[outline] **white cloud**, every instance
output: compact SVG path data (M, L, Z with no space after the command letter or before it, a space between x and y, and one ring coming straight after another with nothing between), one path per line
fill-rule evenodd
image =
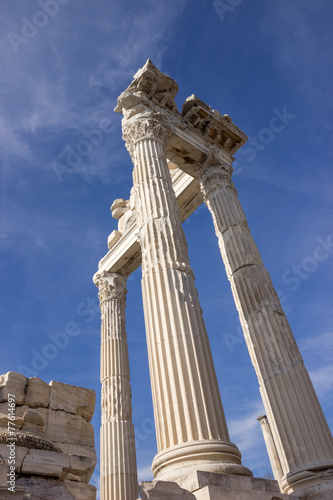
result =
M104 56L101 60L97 69L90 77L89 82L91 86L104 86L112 88L114 85L118 87L120 81L127 80L129 84L133 75L138 69L141 64L142 67L148 58L152 59L155 65L161 68L163 60L163 55L166 49L167 41L171 35L172 29L172 25L181 13L185 5L185 0L181 0L177 2L157 3L151 2L150 9L144 9L139 16L137 12L129 12L122 20L122 31L127 34L122 40L118 40L118 43L110 46ZM109 31L110 27L107 23L104 28ZM156 30L156 25L161 28Z
M14 177L24 174L21 164L14 160L22 159L33 168L40 167L45 168L46 163L51 164L67 145L75 147L82 138L82 129L96 126L102 118L115 119L113 109L118 95L130 82L134 73L150 56L157 66L161 67L167 41L172 35L172 25L185 7L185 0L159 3L151 2L150 8L137 8L135 13L124 6L109 5L105 12L105 22L94 23L95 6L85 5L85 18L81 19L81 11L74 3L61 13L16 54L9 43L1 43L0 48L3 64L3 69L0 76L0 148L5 163L4 182L9 185ZM113 137L111 133L99 149L85 159L75 173L88 181L93 175L110 181L109 150ZM9 19L6 29L17 27L18 32L21 26L20 14L14 9L7 11ZM76 43L72 35L76 30L84 41L78 51L72 49L64 52L63 45ZM87 30L91 30L94 42L90 44L82 35ZM112 170L112 184L120 179L120 174ZM28 16L34 14L22 6L22 12ZM43 140L33 141L39 133ZM122 133L117 129L117 138ZM116 160L117 152L111 156Z
M138 471L138 481L148 481L153 479L153 476L151 468L151 463L149 464L139 468Z
M331 394L333 387L333 365L332 364L310 371L309 373L316 391L319 397L324 397Z
M232 440L242 452L255 449L262 438L261 433L260 424L256 418L264 412L262 403L259 399L258 401L252 401L249 411L244 415L228 422L228 427Z
M311 354L311 359L313 364L322 366L323 363L331 362L333 358L333 335L331 331L328 331L321 334L315 335L314 336L302 339L299 344L301 352L305 355ZM318 370L315 366L313 371Z

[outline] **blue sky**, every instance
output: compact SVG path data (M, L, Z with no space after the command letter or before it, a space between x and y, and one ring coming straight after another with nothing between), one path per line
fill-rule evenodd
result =
M178 107L192 93L222 113L228 113L251 140L236 156L235 182L249 225L265 264L279 293L330 426L333 422L332 313L333 232L332 223L332 102L330 88L332 77L332 3L328 0L279 0L227 0L221 3L210 0L131 1L97 0L57 0L53 7L44 0L1 0L1 25L0 119L1 197L0 247L1 255L1 372L14 371L96 389L97 405L93 421L99 443L99 367L100 321L96 289L91 280L106 249L107 235L117 227L108 210L114 199L130 195L132 164L121 137L120 116L112 112L117 98L148 58L178 82L180 90L176 100ZM257 417L262 411L258 385L239 327L237 315L217 245L211 218L203 206L184 225L191 261L210 339L231 437L243 453L243 462L260 477L270 469ZM128 281L127 320L133 396L133 419L136 427L138 466L141 480L150 478L150 465L156 451L140 287L140 269ZM82 142L95 128L103 130L101 143L86 150ZM57 348L47 347L66 330L67 345ZM68 167L59 171L59 163Z

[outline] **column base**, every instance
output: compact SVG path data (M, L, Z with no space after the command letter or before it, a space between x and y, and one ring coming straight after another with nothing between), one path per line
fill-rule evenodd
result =
M154 478L163 481L177 481L178 478L199 470L216 473L248 476L253 477L252 472L241 464L241 455L238 449L233 443L214 440L204 440L187 443L183 443L165 450L156 455L153 461L152 468Z
M215 474L199 470L182 477L176 482L155 481L140 483L139 488L142 500L168 500L171 498L174 500L253 500L297 500L297 496L284 494L280 493L279 487L277 481L257 478L222 474Z
M304 468L292 473L285 475L281 480L281 490L287 493L292 493L302 500L333 500L333 463L321 463L308 469Z

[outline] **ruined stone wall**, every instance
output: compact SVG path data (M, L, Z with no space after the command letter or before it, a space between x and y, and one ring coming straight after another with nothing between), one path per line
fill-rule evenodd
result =
M64 500L96 500L96 488L89 484L97 460L94 444L94 433L91 421L95 406L95 392L91 390L53 381L48 384L36 377L28 378L18 373L10 372L0 376L0 499L10 498L36 500L51 500L60 498ZM15 491L7 491L11 484L6 482L11 479L15 485Z

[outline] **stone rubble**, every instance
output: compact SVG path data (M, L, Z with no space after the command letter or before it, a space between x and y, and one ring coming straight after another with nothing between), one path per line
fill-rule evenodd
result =
M92 390L52 381L49 385L37 377L27 378L13 371L0 376L0 499L15 498L22 500L96 500L96 488L89 483L97 461L94 445L94 434L91 422L95 406L95 394ZM8 401L8 395L15 395L15 459L16 493L8 492L7 475L9 468L10 451L7 445L13 438L9 432Z

